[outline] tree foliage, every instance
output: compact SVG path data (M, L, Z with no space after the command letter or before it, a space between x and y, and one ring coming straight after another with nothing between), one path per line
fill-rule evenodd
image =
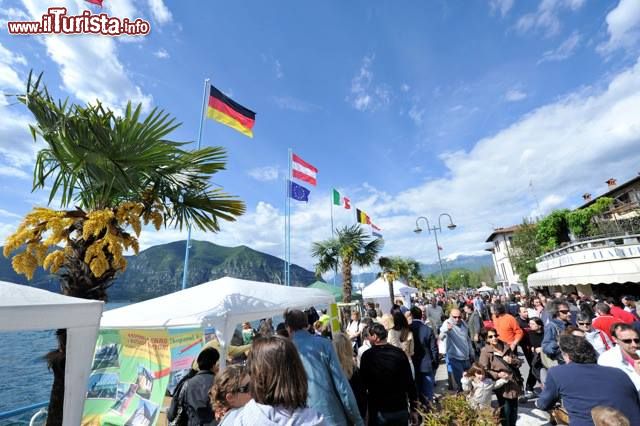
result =
M511 262L516 272L523 283L527 283L527 277L532 273L536 272L536 258L542 255L544 251L538 241L539 230L538 229L539 224L536 224L525 218L523 222L515 233L512 241Z
M37 266L48 269L59 277L63 294L82 298L106 300L108 287L112 285L117 273L123 271L127 264L123 254L128 248L138 253L138 238L144 225L151 223L158 230L163 226L181 227L191 224L202 230L215 232L220 229L219 220L233 221L246 210L243 202L211 186L209 181L212 176L225 168L226 154L222 147L212 147L191 151L181 149L186 144L165 139L180 125L164 111L154 109L143 119L141 104L134 108L129 102L122 117L98 102L83 106L53 99L39 77L34 80L30 72L25 94L17 96L18 101L26 106L33 115L36 123L29 126L34 142L38 137L47 145L37 153L33 178L33 190L49 189L49 205L59 198L61 210L37 207L27 214L17 230L7 238L3 253L7 257L17 250L12 260L13 269L31 279ZM59 347L47 356L54 376L47 420L47 426L61 425L63 413L66 329L58 330Z
M420 273L419 270L419 263L413 259L396 256L394 257L379 257L378 264L381 269L380 275L388 282L390 299L393 305L395 297L394 299L393 281L398 280L402 280L407 284L411 285L412 281L415 282Z
M165 138L180 125L166 113L155 108L143 120L140 105L134 108L129 102L123 116L118 115L98 102L84 106L54 100L41 82L41 76L34 80L30 73L25 94L16 98L33 113L35 124L29 126L34 140L39 137L47 145L37 153L34 170L33 190L49 188L49 204L58 199L63 209L73 205L75 209L63 210L37 207L25 217L15 233L9 236L4 248L4 256L23 249L12 260L14 270L31 278L36 268L40 266L60 276L63 293L80 297L106 299L106 287L112 283L116 273L125 270L126 262L123 253L130 249L138 253L138 239L143 225L152 224L158 230L163 226L180 227L189 223L205 231L219 231L219 220L233 221L246 210L243 202L210 186L209 177L225 168L226 156L223 148L211 147L193 151L182 150L183 143L170 141Z
M598 232L594 219L609 210L613 204L614 200L608 197L600 197L591 205L585 208L575 210L569 213L567 217L567 221L569 229L576 238L582 238L596 235Z
M551 251L558 247L560 243L569 241L569 230L567 217L569 213L569 209L560 209L552 212L537 223L537 230L536 239L539 245L542 247L543 251Z
M379 238L371 239L365 231L357 224L336 230L337 237L318 242L313 243L311 253L313 257L317 259L316 268L316 275L320 276L322 274L329 271L334 270L340 265L343 278L343 302L350 302L352 293L352 267L354 264L362 267L372 264L375 260L383 246L383 240Z

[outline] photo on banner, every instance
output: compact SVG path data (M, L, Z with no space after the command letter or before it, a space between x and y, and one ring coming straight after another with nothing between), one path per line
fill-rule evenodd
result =
M82 425L96 425L149 426L155 424L168 386L172 366L169 333L165 330L101 330L98 338L85 402Z

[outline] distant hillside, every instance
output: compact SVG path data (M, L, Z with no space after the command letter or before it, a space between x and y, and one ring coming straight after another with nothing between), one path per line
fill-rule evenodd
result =
M155 246L143 251L137 256L127 257L128 263L127 270L120 276L109 290L109 301L140 301L177 291L181 288L184 262L185 241L178 241L162 245ZM231 247L220 246L209 242L192 241L189 256L189 273L187 286L191 286L227 276L251 280L278 283L282 283L283 260L271 255L257 251L245 246ZM0 280L25 284L58 292L59 285L55 277L47 274L40 268L30 283L24 276L16 274L11 267L10 259L0 256ZM291 281L293 286L306 286L316 281L314 273L296 265L291 265Z
M477 272L483 267L488 267L493 268L493 265L491 255L487 253L488 254L476 255L461 255L451 260L447 260L443 259L443 268L445 273L454 269L466 269ZM366 284L369 284L377 278L378 272L366 272L368 273L356 274L353 275L353 282L362 282ZM435 274L439 274L440 271L438 262L427 264L420 264L421 273L426 275ZM342 283L342 277L339 273L336 278L336 283ZM327 282L332 282L332 278L328 278Z
M443 268L445 272L455 269L466 269L477 272L483 267L493 267L492 255L488 253L487 254L477 255L460 255L452 260L447 260L443 259ZM424 274L440 273L438 261L430 264L420 264L421 272Z

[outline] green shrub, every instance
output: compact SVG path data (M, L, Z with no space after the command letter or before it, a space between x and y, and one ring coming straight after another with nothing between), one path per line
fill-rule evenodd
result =
M498 410L487 409L477 410L471 407L468 403L464 395L450 395L441 399L437 405L431 411L427 412L421 409L417 410L423 419L422 426L494 426L500 424L499 419Z

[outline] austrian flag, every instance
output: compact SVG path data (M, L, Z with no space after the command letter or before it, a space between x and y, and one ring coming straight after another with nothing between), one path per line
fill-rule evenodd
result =
M318 169L312 165L306 162L298 156L296 154L292 154L292 178L304 181L316 187L317 181L317 177Z

